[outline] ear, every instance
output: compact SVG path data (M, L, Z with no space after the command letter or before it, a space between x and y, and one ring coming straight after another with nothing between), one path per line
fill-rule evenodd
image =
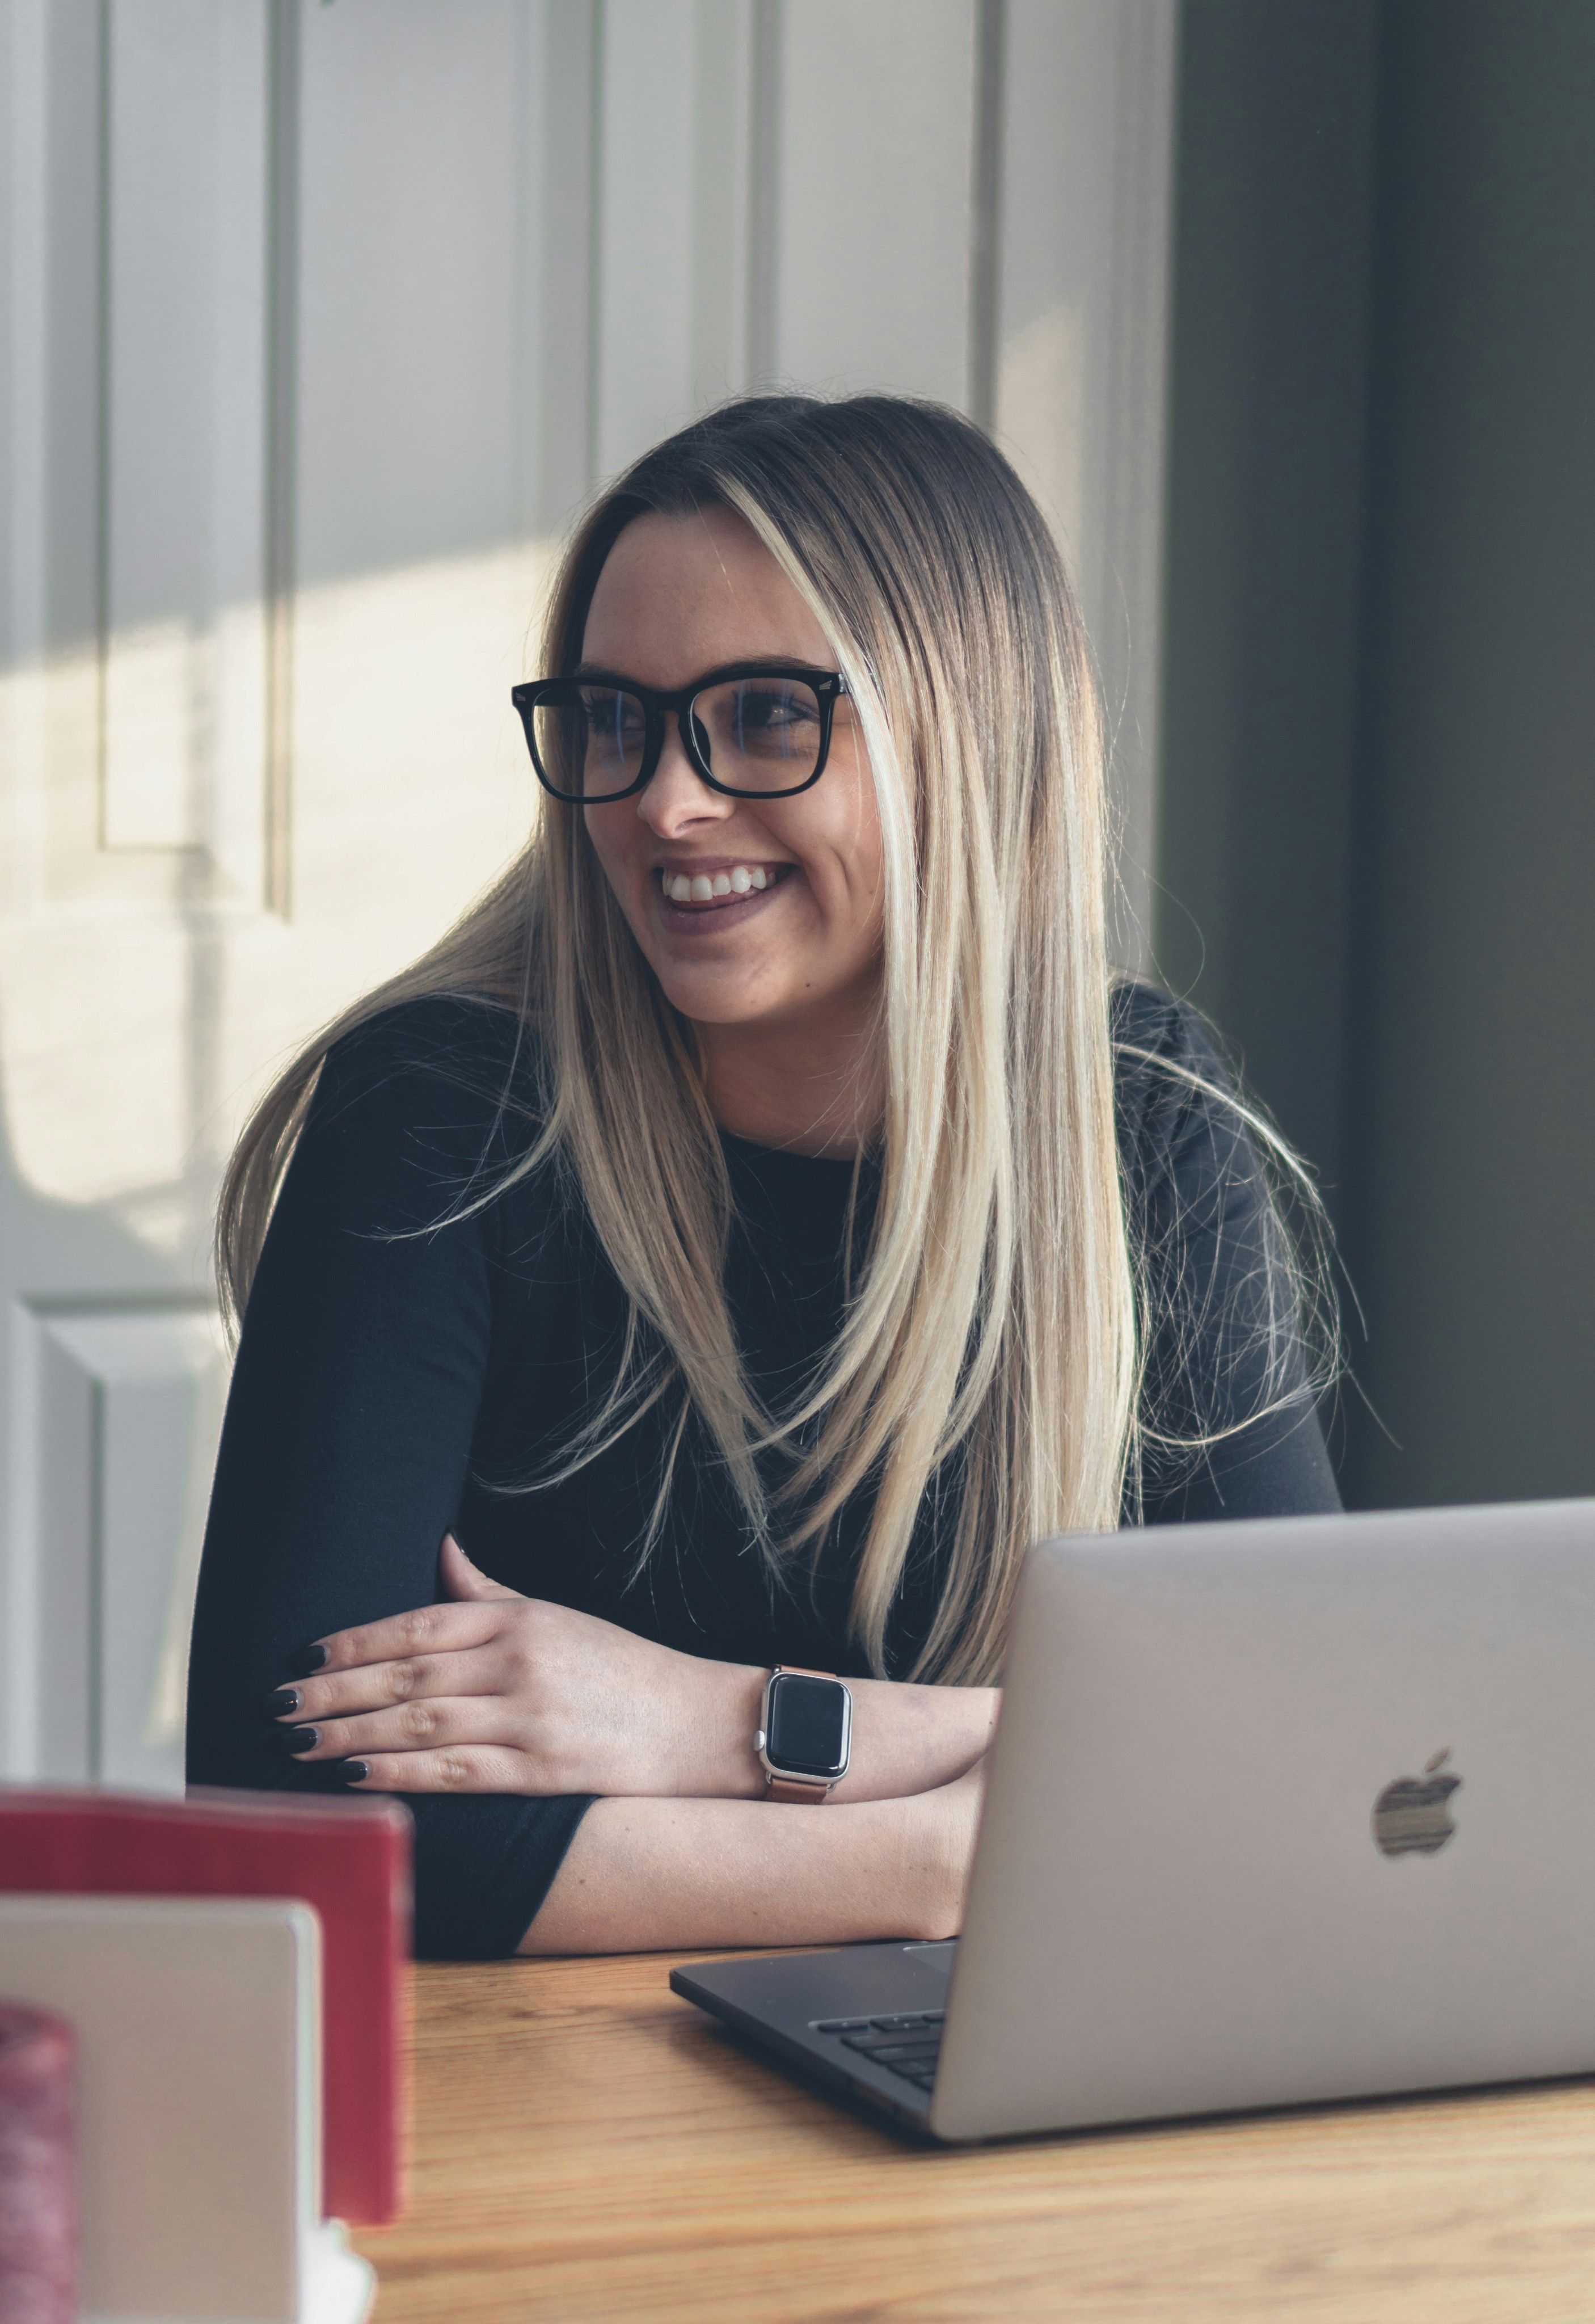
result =
M445 1535L439 1555L439 1579L446 1597L452 1600L516 1600L521 1594L491 1579L474 1565L451 1533Z

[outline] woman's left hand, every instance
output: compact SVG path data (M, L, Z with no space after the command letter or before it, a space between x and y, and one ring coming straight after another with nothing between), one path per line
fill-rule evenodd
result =
M290 1749L304 1764L346 1763L350 1787L388 1792L757 1797L764 1785L754 1749L765 1672L683 1655L585 1612L523 1596L481 1573L449 1535L441 1546L439 1576L449 1602L419 1608L318 1640L326 1657L317 1671L271 1699Z

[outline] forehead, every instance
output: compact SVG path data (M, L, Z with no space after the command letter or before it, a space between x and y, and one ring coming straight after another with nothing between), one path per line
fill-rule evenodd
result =
M602 569L588 613L581 650L581 659L668 690L716 666L769 656L826 665L832 659L824 632L786 575L743 520L727 510L711 509L684 516L649 515L637 519L621 534Z

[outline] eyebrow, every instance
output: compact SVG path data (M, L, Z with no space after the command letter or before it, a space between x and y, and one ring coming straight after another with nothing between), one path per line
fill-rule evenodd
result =
M773 653L766 656L748 656L731 662L715 665L709 671L699 673L700 677L713 676L715 669L751 666L760 669L807 670L817 668L816 664L802 657ZM597 678L613 678L644 687L645 683L612 666L583 660L568 676L576 681ZM653 691L670 692L679 690L671 688L650 688ZM697 681L688 679L689 685Z

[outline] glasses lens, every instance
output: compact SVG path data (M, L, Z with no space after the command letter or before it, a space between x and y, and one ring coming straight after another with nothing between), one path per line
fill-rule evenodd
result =
M553 789L567 797L595 801L629 789L641 772L648 736L642 701L624 689L572 682L545 695L530 716L530 741L538 770Z
M734 790L778 792L799 787L811 778L818 761L822 726L821 703L812 686L805 680L777 676L761 676L725 681L699 693L691 706L696 740L716 780Z

